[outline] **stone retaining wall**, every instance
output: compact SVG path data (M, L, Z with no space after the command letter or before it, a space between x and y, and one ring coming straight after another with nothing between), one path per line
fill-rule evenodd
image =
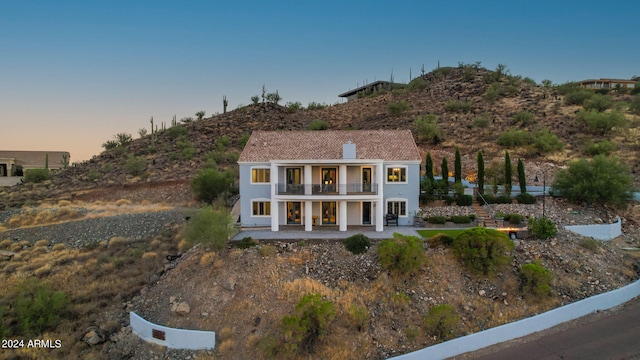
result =
M215 332L210 331L188 330L171 328L154 324L144 319L133 312L130 312L130 323L133 333L144 340L153 343L175 349L188 349L192 350L211 349L215 348Z

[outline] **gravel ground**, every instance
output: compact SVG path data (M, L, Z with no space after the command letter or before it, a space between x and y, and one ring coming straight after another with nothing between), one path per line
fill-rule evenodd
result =
M84 219L71 222L50 225L16 229L0 232L0 239L9 239L17 241L25 240L33 243L42 239L49 240L51 244L62 243L72 247L79 247L102 241L107 241L113 237L124 237L138 239L145 237L153 237L161 233L166 227L184 222L185 214L184 210L170 210L168 211L124 214L107 217Z

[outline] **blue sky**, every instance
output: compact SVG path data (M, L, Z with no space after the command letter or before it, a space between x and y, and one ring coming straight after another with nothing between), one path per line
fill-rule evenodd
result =
M395 81L405 82L419 73L422 64L427 72L438 66L456 66L459 62L476 63L491 69L502 63L514 74L557 83L600 77L627 78L640 74L640 41L638 37L639 0L621 0L607 4L602 1L425 1L409 0L387 1L224 1L28 1L0 0L0 150L70 150L73 161L86 160L102 151L101 144L120 131L137 136L138 129L149 126L149 118L169 123L174 114L180 119L203 109L207 115L222 111L222 99L226 94L230 109L250 103L251 96L260 94L263 84L269 93L277 90L285 103L289 101L337 103L339 94L373 80L388 80L393 71Z

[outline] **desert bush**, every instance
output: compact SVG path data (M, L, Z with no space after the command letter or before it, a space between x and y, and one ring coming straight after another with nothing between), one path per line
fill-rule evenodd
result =
M276 248L272 245L263 245L258 249L258 253L263 257L271 257L276 255Z
M309 125L308 129L311 130L325 130L329 128L329 124L326 121L322 120L313 120Z
M533 147L538 150L539 153L544 153L558 151L562 149L563 145L562 143L556 135L552 133L547 129L540 129L535 131L533 137Z
M312 102L314 101L310 102L309 101L307 108L309 110L313 110L326 108L328 105L324 103L320 104L322 103Z
M539 263L534 262L522 265L519 272L522 292L527 295L538 297L547 296L551 294L551 283L553 280L553 273Z
M126 161L124 166L127 173L133 176L136 176L141 175L146 165L146 161L145 158L141 157L135 157L131 154Z
M535 119L535 115L532 113L526 110L521 110L514 114L512 117L514 123L519 123L523 126L527 126L531 124Z
M554 192L574 202L592 204L612 205L623 209L631 197L631 192L633 181L628 168L620 162L618 158L598 155L591 160L580 159L570 162L567 168L558 171L552 184L552 188Z
M588 111L582 110L576 114L576 119L580 122L584 123L589 131L595 134L603 135L610 131L615 127L623 127L627 124L627 120L623 114L617 111L613 111L604 113L593 110Z
M405 101L400 101L402 102L393 103L389 103L388 106L388 110L390 115L394 116L398 116L406 112L411 110L411 106Z
M185 138L180 138L176 144L176 145L180 151L180 157L185 160L191 160L194 156L196 154L196 150L192 142Z
M495 82L490 85L487 89L484 95L484 99L489 103L493 103L502 97L504 93L502 89L502 85L498 82Z
M583 89L576 89L565 94L565 98L564 99L565 105L583 105L586 100L591 98L595 94L589 90Z
M24 182L39 183L50 179L50 173L48 169L44 168L41 168L37 169L28 169L24 171Z
M297 315L285 316L281 319L281 326L284 343L284 350L289 354L293 354L301 352L312 353L317 340L322 340L328 330L330 324L337 314L334 305L329 301L323 300L321 294L306 294L296 306Z
M458 216L453 216L451 217L451 221L456 224L467 224L471 222L471 220L469 217L469 216L460 215Z
M258 245L258 241L249 236L250 237L245 237L239 241L237 243L237 247L243 249L254 247L257 245Z
M459 319L452 307L448 304L433 305L428 314L423 320L423 326L425 330L429 335L434 336L441 340L446 340L453 336Z
M582 237L579 243L583 248L584 248L589 250L593 252L595 252L599 249L600 245L599 241L593 238L586 237Z
M613 106L613 101L610 95L597 94L593 94L590 98L586 99L583 104L584 109L588 111L590 110L594 110L599 112L603 112Z
M402 275L407 275L420 269L427 261L422 240L414 236L406 236L395 232L393 239L388 239L381 241L378 245L378 253L381 263L383 269Z
M41 282L35 278L28 278L21 283L17 288L17 294L14 302L13 309L18 319L20 329L23 334L32 336L41 334L46 330L54 328L66 314L70 307L70 301L64 293L60 291L53 291L49 284Z
M450 100L446 102L445 101L444 107L446 111L451 112L467 112L471 110L471 102L469 101L454 100Z
M640 95L637 95L633 97L633 98L629 104L629 105L628 109L630 113L636 115L640 115ZM640 83L637 83L636 88L632 91L640 91Z
M346 249L354 254L359 254L367 252L368 248L369 248L371 243L369 238L363 234L357 234L347 238L344 243Z
M509 214L505 216L505 221L509 221L510 224L517 225L522 223L524 219L524 217L523 215L512 213L514 214Z
M285 108L286 108L288 112L293 113L297 112L299 110L303 109L302 104L299 102L288 102L285 104Z
M475 117L472 121L472 126L480 128L484 128L488 127L491 121L491 119L489 115L485 113L484 113Z
M191 188L197 200L202 201L209 204L216 200L220 196L224 194L232 192L233 176L230 172L220 172L213 168L205 168L207 169L200 170L191 181Z
M229 212L226 208L215 209L209 206L206 206L197 211L191 218L184 231L186 244L189 248L198 243L217 251L224 249L227 245L227 241L233 233L233 222Z
M433 247L442 245L445 246L452 246L454 239L452 236L445 234L439 233L427 239L429 245Z
M528 229L530 233L534 236L539 239L547 239L556 235L557 231L555 224L550 220L546 218L539 218L533 217L528 219Z
M615 142L610 141L606 140L604 140L594 143L592 140L585 148L585 152L587 155L594 156L602 154L603 155L608 155L617 150L617 146Z
M186 136L188 133L188 129L183 125L178 125L171 127L166 130L166 133L168 137L175 140L176 139L180 137Z
M518 203L523 204L535 204L536 200L535 196L532 195L528 193L521 193L516 196Z
M429 83L424 77L420 76L410 81L406 88L409 92L421 91L428 88L430 85Z
M415 121L415 125L417 129L419 138L423 140L436 144L440 143L443 139L443 132L438 126L436 122L436 115L431 114L420 117L417 117Z
M364 306L359 306L352 304L349 309L349 316L351 320L354 324L357 330L360 332L367 328L369 317L368 309Z
M511 128L511 129L501 133L498 137L497 143L502 146L507 147L511 147L528 145L533 143L533 138L530 132L518 129Z
M477 227L467 230L459 235L454 241L453 246L454 253L459 260L469 268L473 272L485 275L491 274L510 262L510 258L506 253L514 249L513 243L506 234L493 229Z
M446 217L444 216L431 216L426 219L427 221L428 222L432 224L445 224L446 222Z

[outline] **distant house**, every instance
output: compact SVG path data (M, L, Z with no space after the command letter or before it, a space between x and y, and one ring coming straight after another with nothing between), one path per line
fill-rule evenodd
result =
M398 83L394 83L387 81L376 81L374 82L343 93L337 96L345 98L349 101L356 99L362 95L368 95L382 89L391 89L404 88L407 84Z
M279 231L281 226L301 226L306 231L313 231L314 226L337 225L340 231L346 231L349 226L370 226L377 231L382 231L389 214L395 225L409 225L413 223L413 215L418 210L421 157L410 130L356 130L351 131L256 131L252 133L239 158L241 221L242 227L270 227L272 231Z
M614 79L601 78L599 79L589 79L578 82L580 86L587 89L592 89L596 90L601 89L611 89L611 90L619 88L626 89L631 89L635 88L636 80Z
M0 150L0 176L3 177L14 176L19 175L20 171L38 168L44 168L47 160L47 153L48 155L48 168L52 170L56 170L64 167L65 159L66 157L66 164L70 164L70 153L62 151L10 151Z

